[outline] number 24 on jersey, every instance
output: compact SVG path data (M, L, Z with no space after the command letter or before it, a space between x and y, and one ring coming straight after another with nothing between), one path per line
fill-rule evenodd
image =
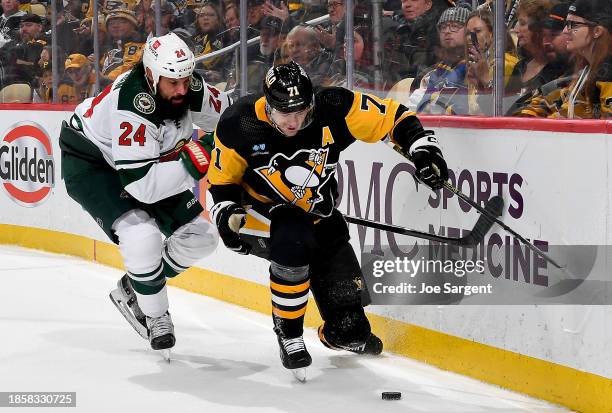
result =
M140 125L132 135L134 129L133 125L129 122L125 121L120 124L120 127L123 131L119 138L118 142L120 146L131 146L135 142L139 144L139 146L144 146L146 140L146 136L145 131L146 127L144 124L140 124Z

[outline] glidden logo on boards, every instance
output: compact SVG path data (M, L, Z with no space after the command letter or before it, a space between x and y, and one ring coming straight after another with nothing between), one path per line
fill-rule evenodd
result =
M9 127L0 140L0 182L11 199L21 206L34 207L45 201L49 196L54 185L54 173L55 169L50 138L43 127L33 122L19 122Z

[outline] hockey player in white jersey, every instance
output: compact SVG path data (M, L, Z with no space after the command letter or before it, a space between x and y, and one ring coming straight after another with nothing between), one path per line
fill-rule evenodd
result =
M193 123L208 133L213 131L221 114L232 102L229 96L206 84L201 76L194 72L194 56L185 43L174 33L150 39L146 44L142 61L95 97L86 100L77 107L69 122L63 122L60 138L62 154L62 172L68 194L90 214L114 243L118 244L127 272L111 295L111 299L134 328L157 350L169 349L175 345L174 328L168 310L169 306L165 284L167 277L174 277L214 250L218 242L216 229L199 215L204 210L191 190L208 170L212 138L192 141Z

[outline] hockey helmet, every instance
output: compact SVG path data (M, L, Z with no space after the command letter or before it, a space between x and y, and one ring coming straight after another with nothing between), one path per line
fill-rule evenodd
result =
M314 94L312 82L307 74L301 66L293 61L289 63L278 65L269 69L265 77L263 88L266 101L266 111L271 122L278 128L274 123L273 112L290 113L304 110L308 110L308 114L303 123L301 129L306 127L312 122L314 109Z
M152 80L152 85L150 85L154 93L156 93L160 77L162 76L174 79L178 79L191 76L195 67L195 62L193 53L188 46L177 34L171 32L167 34L159 37L153 37L147 41L143 54L143 62L144 68L151 70Z

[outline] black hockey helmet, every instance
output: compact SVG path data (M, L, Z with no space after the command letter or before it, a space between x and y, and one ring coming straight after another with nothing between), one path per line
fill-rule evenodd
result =
M302 129L308 126L311 122L313 117L314 101L314 94L312 82L307 74L301 66L292 60L291 62L275 66L269 69L265 77L263 87L266 103L266 111L270 120L274 123L272 115L273 110L283 113L289 113L296 112L308 109L309 113L304 122Z

